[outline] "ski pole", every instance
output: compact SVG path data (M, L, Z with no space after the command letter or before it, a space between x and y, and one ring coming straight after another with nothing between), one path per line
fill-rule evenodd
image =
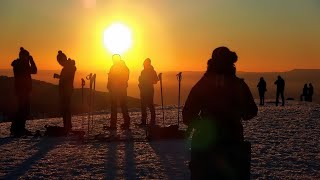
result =
M148 133L150 127L151 129L151 125L149 128L148 123L148 117L146 120L145 130L146 138L148 138Z
M176 75L177 77L179 89L178 87L178 124L177 122L179 128L179 124L180 110L180 96L181 84L182 76L182 72L180 72Z
M82 104L81 111L83 111L84 105L84 91L85 81L82 77L81 82L81 88L82 86L81 90ZM82 127L81 128L83 129L84 120L84 116L82 116Z
M82 77L81 81L81 85L82 89L81 88L82 100L82 105L84 102L84 97L83 99L84 95L84 91L85 81Z
M92 73L90 73L90 74L86 76L86 79L90 81L89 97L89 106L88 119L87 121L88 125L88 134L89 136L90 128L90 122L91 116L92 100L92 82L91 84Z
M164 109L163 96L163 92L162 77L162 73L159 73L158 77L160 82L160 87L161 97L162 109L163 121L163 125L164 127L164 122L165 118Z
M91 133L93 133L94 123L94 117L93 113L94 111L95 97L96 83L96 75L95 73L92 77L93 88L92 103L92 107L91 112L92 110L91 125Z

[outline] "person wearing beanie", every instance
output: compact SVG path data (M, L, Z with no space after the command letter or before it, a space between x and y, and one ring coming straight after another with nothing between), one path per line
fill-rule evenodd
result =
M127 102L127 91L129 76L129 70L125 63L121 58L120 54L116 54L112 56L112 58L113 64L110 69L108 75L108 79L107 88L110 94L111 100L111 121L110 126L106 129L115 130L117 129L117 104L120 103L120 108L121 106L124 122L121 126L122 129L127 130L129 129L130 125L130 119L128 111Z
M12 122L11 126L10 131L13 136L19 137L24 135L28 135L31 133L25 127L26 121L30 115L30 96L32 89L32 81L31 74L37 74L37 68L32 56L30 56L29 52L21 46L19 54L19 58L13 61L11 65L13 67L14 77L14 83L15 95L17 96L18 104L18 109L15 117Z
M63 118L63 122L66 132L68 132L72 129L72 125L71 116L72 118L71 109L71 98L73 93L74 85L73 87L75 73L76 71L75 61L70 59L71 58L67 59L67 57L62 51L58 51L57 60L59 64L63 67L61 71L60 75L56 74L54 74L54 78L58 78L59 80L59 90L60 104L60 108L61 114Z
M156 122L156 117L154 104L153 100L154 96L154 84L156 84L159 80L156 72L151 64L151 61L148 57L144 62L143 64L144 68L141 73L139 77L139 83L138 85L140 90L141 106L141 116L142 114L141 120L141 124L139 125L146 125L147 113L147 107L149 108L151 115L150 126L154 126Z
M249 120L256 116L258 110L248 86L244 81L236 76L236 69L235 64L238 59L237 54L226 47L218 47L213 51L211 59L207 63L207 70L203 76L192 89L186 101L182 111L183 121L188 127L194 129L191 144L191 160L189 166L191 173L191 179L250 179L250 143L244 141L242 120Z

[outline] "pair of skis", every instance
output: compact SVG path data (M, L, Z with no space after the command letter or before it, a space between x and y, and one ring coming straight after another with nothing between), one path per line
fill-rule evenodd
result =
M148 127L144 130L146 130L146 138L150 140L160 139L175 138L179 137L181 138L182 131L180 129L179 131L180 115L180 104L181 86L182 74L181 72L176 75L178 82L178 87L179 85L178 92L178 108L177 125L169 126L166 127L164 123L165 119L164 107L163 85L162 73L159 73L158 78L160 82L161 103L162 105L162 127L158 126L156 126L148 128Z
M178 109L177 124L179 128L180 118L180 109L181 93L181 84L182 76L182 72L180 72L176 75L178 82ZM163 88L162 77L162 73L159 73L158 77L160 82L160 87L161 99L162 109L163 125L164 127L165 116L164 109L164 105Z
M94 120L93 112L94 110L95 99L96 83L96 74L94 74L90 73L90 74L86 76L86 80L90 81L89 82L89 88L88 105L89 105L87 121L87 133L88 135L93 132ZM82 104L84 107L84 91L85 81L82 77L81 81L82 91ZM83 115L82 124L82 129L84 129L83 124L84 126L84 117Z

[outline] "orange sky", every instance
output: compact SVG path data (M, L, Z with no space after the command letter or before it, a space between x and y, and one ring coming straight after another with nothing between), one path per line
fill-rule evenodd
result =
M263 1L249 0L245 1L239 0L204 0L200 1L186 0L107 0L8 0L0 0L0 20L1 26L0 37L0 69L9 68L12 60L17 58L20 46L24 47L30 51L40 69L60 69L56 59L57 51L61 49L70 57L77 61L77 68L84 71L107 70L111 67L111 54L103 45L103 33L108 26L115 22L120 22L126 25L131 29L133 37L132 47L122 55L131 70L141 70L143 59L150 57L157 71L204 70L213 49L219 46L227 46L232 50L236 51L239 57L237 68L241 71L284 71L299 68L320 68L319 58L320 54L320 3L315 0L275 0Z

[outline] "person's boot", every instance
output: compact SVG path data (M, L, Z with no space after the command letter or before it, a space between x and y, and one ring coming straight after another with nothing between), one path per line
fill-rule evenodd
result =
M11 126L10 131L10 135L13 136L17 133L17 131L15 127L13 126Z
M34 136L32 137L37 138L38 138L42 136L40 132L40 130L37 130Z
M26 136L32 136L33 135L31 131L25 128L23 131L25 131L22 133Z
M109 130L114 131L112 130L117 130L117 129L116 125L112 124L109 126L107 126L107 125L103 127L105 131L106 130Z
M128 114L126 114L128 113L124 114L124 122L125 123L121 124L121 129L125 130L129 130L130 126L130 118Z
M124 130L129 130L130 129L130 125L125 123L123 124L121 124L121 129Z
M155 119L152 119L150 122L149 127L152 127L156 126L155 123Z
M146 120L142 119L141 118L141 123L138 123L137 125L142 127L146 126Z
M117 130L117 120L115 115L114 114L112 118L111 116L110 126L105 125L103 128L105 129L103 130L108 130L112 131Z
M10 133L10 135L14 137L15 138L19 138L23 136L23 133L20 131L16 130L12 130Z

